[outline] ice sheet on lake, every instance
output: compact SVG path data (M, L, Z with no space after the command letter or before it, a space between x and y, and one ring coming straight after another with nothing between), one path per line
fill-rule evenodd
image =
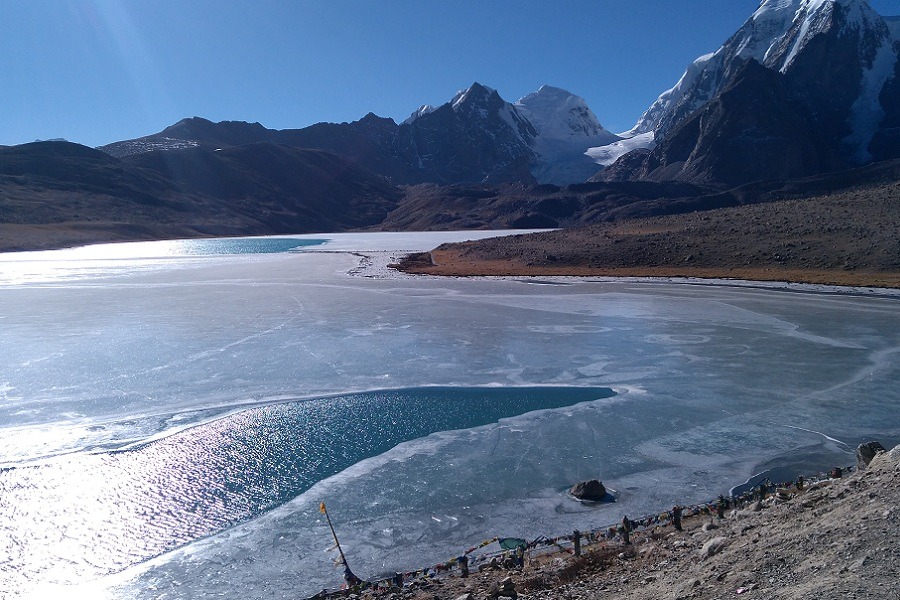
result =
M619 392L615 399L581 407L519 417L471 430L440 433L402 445L325 481L280 508L125 573L111 594L134 597L153 593L186 598L209 592L231 597L292 597L336 582L340 574L330 567L327 535L315 509L322 498L334 504L355 568L365 575L439 561L487 535L530 536L606 524L679 502L705 500L752 476L757 465L791 452L841 459L846 451L821 435L853 444L875 434L886 444L899 442L900 316L896 297L841 295L809 288L773 289L603 280L534 280L355 277L347 274L360 263L359 250L386 261L402 251L426 250L444 241L441 233L404 236L347 233L324 246L289 254L95 262L87 271L70 262L65 277L8 281L0 287L0 355L5 363L0 380L0 461L8 465L65 452L100 451L157 436L248 406L347 391L426 386L544 385L609 386ZM598 477L621 494L618 504L591 509L573 503L562 494L567 485L586 476Z

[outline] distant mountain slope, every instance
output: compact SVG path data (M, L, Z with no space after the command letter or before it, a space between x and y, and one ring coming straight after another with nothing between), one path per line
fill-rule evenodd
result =
M384 230L448 230L478 228L564 228L602 222L709 211L721 208L780 201L784 199L809 197L845 190L864 190L885 186L895 189L900 181L900 160L893 160L845 171L796 179L756 182L722 191L714 187L682 182L621 181L574 184L562 187L548 185L526 186L521 184L440 186L424 185L408 187L404 197L377 228Z
M147 153L119 159L76 144L50 142L0 149L0 250L28 249L107 241L229 235L252 235L361 229L410 230L565 227L663 215L692 213L831 192L895 185L900 181L900 160L885 161L857 169L796 180L752 183L723 192L714 187L682 182L624 181L574 184L568 186L511 184L419 185L402 188L359 168L347 159L325 151L294 148L267 143L249 144L216 151L199 148ZM893 231L891 218L879 220L879 227Z
M26 234L0 242L3 249L56 245L85 240L144 239L214 235L239 235L338 231L380 224L401 197L400 191L385 179L357 167L343 157L323 151L285 147L266 142L213 151L198 147L143 154L119 159L94 149L65 142L43 142L0 149L0 231L8 238L15 227L45 238L29 241Z
M354 165L344 157L322 151L295 148L268 143L243 145L212 152L202 148L193 148L172 152L156 152L124 158L123 162L145 171L154 171L171 183L176 194L200 196L230 203L234 210L247 215L277 232L322 231L336 231L373 225L381 221L399 196L399 191L385 180Z
M165 180L151 173L131 170L119 160L101 151L69 142L48 141L31 143L0 149L0 184L2 191L0 198L3 220L55 219L66 215L53 205L42 206L38 203L33 209L21 214L12 213L6 201L9 194L34 190L57 190L73 194L93 194L118 197L124 201L148 204L157 204L172 191L172 185ZM40 213L47 217L36 217Z

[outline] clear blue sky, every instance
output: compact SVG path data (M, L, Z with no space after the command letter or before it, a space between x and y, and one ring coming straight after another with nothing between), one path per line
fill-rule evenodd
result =
M493 87L510 102L548 83L584 97L604 126L616 132L630 128L644 109L663 91L673 85L693 58L716 49L758 7L758 0L472 0L119 0L0 0L0 145L60 137L93 146L154 133L185 117L200 116L213 120L258 121L270 128L298 128L322 121L353 121L371 112L401 121L421 104L441 104L474 81ZM900 0L872 0L872 6L884 14L900 13Z

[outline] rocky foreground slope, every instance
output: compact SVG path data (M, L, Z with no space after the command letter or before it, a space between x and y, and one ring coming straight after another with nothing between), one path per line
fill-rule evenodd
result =
M527 560L524 569L488 570L462 578L458 574L415 584L392 594L394 598L479 600L501 596L534 599L627 599L631 600L755 598L778 599L900 599L900 552L896 549L900 528L900 445L889 452L878 453L867 468L840 479L827 480L781 499L777 496L728 513L721 520L713 514L686 519L681 533L669 526L633 536L631 546L614 540L586 547L581 558L562 552Z

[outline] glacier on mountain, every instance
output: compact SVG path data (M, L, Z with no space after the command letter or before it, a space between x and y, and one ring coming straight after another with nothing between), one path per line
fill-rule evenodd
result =
M539 182L561 185L586 180L597 171L596 163L586 154L590 148L618 142L621 138L602 127L595 115L582 98L560 88L544 85L538 90L519 99L513 106L515 110L531 123L537 132L533 147L539 159L531 172Z
M649 131L642 133L634 134L631 132L625 132L619 135L621 139L612 143L600 146L589 148L586 154L598 165L603 167L611 165L622 156L636 149L652 149L655 145L654 131Z

